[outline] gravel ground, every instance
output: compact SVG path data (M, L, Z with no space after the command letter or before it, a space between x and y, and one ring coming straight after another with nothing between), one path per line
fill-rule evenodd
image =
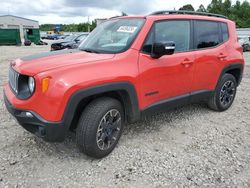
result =
M72 132L63 143L47 143L22 129L9 114L5 108L2 95L2 87L0 91L0 187L127 187L222 187L250 187L250 60L250 53L245 53L246 65L244 78L239 88L234 104L228 111L221 113L211 111L204 105L191 105L149 117L137 123L127 126L118 145L111 155L101 160L94 160L80 153L75 145L75 137ZM7 71L10 60L22 56L49 50L49 47L43 46L19 47L9 46L0 48L0 88L7 81Z

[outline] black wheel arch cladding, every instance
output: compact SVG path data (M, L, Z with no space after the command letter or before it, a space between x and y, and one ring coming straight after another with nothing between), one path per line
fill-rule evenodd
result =
M74 117L77 107L80 102L88 97L92 96L99 95L109 92L116 92L121 96L123 101L121 101L123 104L125 108L124 110L126 114L127 118L129 122L134 122L140 119L140 112L139 108L137 95L136 91L134 87L131 83L127 82L114 82L116 83L111 83L100 85L78 90L71 96L67 103L63 116L63 121L65 125L68 129L70 127Z

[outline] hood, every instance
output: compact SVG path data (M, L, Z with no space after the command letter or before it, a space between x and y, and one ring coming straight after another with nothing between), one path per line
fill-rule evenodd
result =
M94 62L111 59L116 55L112 54L102 54L90 53L78 50L62 50L60 51L44 53L39 54L25 57L20 59L18 59L12 64L13 68L22 74L33 76L39 73L44 72L49 70L66 66L69 66L77 64L87 63Z
M73 41L61 41L63 42L52 43L51 46L63 46L70 45L76 43Z

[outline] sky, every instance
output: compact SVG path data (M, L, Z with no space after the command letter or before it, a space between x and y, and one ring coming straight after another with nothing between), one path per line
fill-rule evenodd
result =
M190 1L182 0L0 0L0 15L4 15L9 14L23 17L39 21L39 24L43 24L47 23L54 24L59 24L80 23L89 21L93 20L97 18L107 18L120 15L122 11L130 15L146 15L152 12L160 10L169 10L178 9L187 3L191 3L196 10L201 3L206 7L212 0L188 0ZM232 0L233 4L236 0Z

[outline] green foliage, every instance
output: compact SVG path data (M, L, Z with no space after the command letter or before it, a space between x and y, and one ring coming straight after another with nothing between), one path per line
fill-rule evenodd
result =
M212 0L212 2L208 5L207 10L208 12L212 13L221 14L226 16L230 19L236 22L237 27L246 28L246 27L250 27L250 5L248 1L244 1L242 4L241 2L237 0L235 4L233 6L231 0L223 0L225 1L219 0Z
M201 4L197 10L197 12L207 12L207 11L203 4Z
M192 5L190 4L186 4L188 5L185 5L178 10L194 11L194 9Z
M208 6L207 8L208 12L212 13L221 14L227 16L228 18L230 14L231 16L232 8L232 4L231 0L225 0L224 2L221 0L212 0L212 1Z
M92 23L87 23L71 24L62 24L61 27L61 31L68 32L85 32L92 31L96 26L96 22L94 21L90 22ZM43 31L53 31L55 27L55 25L51 24L44 24L40 25L40 30Z
M208 5L207 10L202 3L196 11L199 12L206 12L210 13L221 14L226 16L230 19L236 22L236 26L242 28L250 28L250 3L246 0L242 3L238 0L233 5L231 0L212 0L210 4ZM192 5L191 4L187 4L180 8L179 10L183 10L194 11L194 9Z
M250 3L246 0L243 2L242 3L238 0L233 5L231 0L212 0L210 4L208 5L207 10L202 3L196 11L199 12L207 12L211 13L220 14L227 16L230 19L236 22L236 26L242 28L250 28ZM193 7L191 4L187 4L180 8L179 10L186 10L193 11Z

